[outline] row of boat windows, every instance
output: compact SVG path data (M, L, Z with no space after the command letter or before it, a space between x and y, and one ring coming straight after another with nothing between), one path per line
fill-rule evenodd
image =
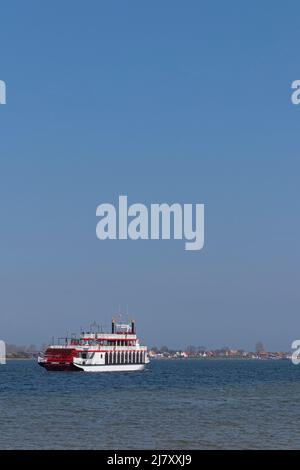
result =
M133 346L136 344L136 340L98 340L96 341L97 345L106 346ZM95 344L95 340L88 340L83 342L84 345L89 345L91 346Z
M114 352L101 353L99 358L104 359L105 364L136 364L145 363L145 352L141 351L130 351L120 352L112 351ZM90 360L94 358L95 354L94 352L82 352L78 355L83 359L86 359Z
M141 351L142 352L135 352L131 351L133 352L113 352L105 353L105 364L136 364L145 363L145 353Z

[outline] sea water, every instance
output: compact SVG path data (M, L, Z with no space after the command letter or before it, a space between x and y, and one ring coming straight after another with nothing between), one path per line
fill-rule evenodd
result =
M300 448L300 366L293 365L290 361L180 359L176 360L153 360L143 372L121 373L47 372L32 361L8 361L6 365L0 365L0 449L243 449Z

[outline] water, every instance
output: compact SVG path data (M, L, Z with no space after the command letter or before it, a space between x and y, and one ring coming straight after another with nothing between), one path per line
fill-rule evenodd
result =
M107 374L47 372L32 361L12 361L0 366L0 449L193 449L229 449L300 448L300 366L294 366L288 361L191 360L153 360L145 372Z

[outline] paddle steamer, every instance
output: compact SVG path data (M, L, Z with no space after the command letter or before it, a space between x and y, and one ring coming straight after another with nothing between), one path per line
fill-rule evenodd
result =
M119 322L113 319L110 333L95 331L82 332L79 337L70 339L66 338L63 345L59 344L48 346L43 354L38 357L38 364L50 371L74 371L97 372L109 372L136 371L143 370L145 366L149 361L147 347L140 344L135 328L135 322L125 323Z

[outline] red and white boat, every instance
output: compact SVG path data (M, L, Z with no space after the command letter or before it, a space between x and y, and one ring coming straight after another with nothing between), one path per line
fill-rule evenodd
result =
M141 345L136 334L134 320L130 324L118 322L113 319L111 333L95 332L82 332L78 339L66 339L64 345L52 345L47 348L43 354L38 357L38 363L47 370L58 371L79 371L92 372L135 371L142 370L149 361L147 347Z

